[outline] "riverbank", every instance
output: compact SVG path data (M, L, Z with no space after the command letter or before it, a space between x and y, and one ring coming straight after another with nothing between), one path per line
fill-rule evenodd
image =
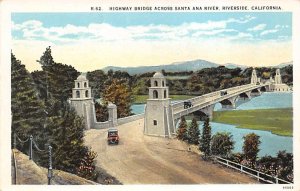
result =
M215 111L213 115L213 122L229 124L235 125L239 128L245 128L249 129L269 131L276 135L287 136L293 136L293 112L292 108L279 108L277 109L268 109L246 110L242 110L220 111Z

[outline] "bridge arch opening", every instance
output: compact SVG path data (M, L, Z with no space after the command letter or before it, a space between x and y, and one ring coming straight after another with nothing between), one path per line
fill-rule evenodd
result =
M231 109L235 107L235 102L237 98L235 98L235 100L233 102L228 99L223 100L218 103L221 103L222 107L222 109Z
M260 88L256 88L255 90L254 88L251 92L251 96L257 96L261 95Z
M222 109L222 104L218 102L218 103L215 104L213 111L217 111Z
M205 119L209 117L206 113L200 110L193 112L192 115L194 117L198 120L196 121L205 121Z
M221 101L218 103L221 103L221 105L232 105L231 101L230 101L227 99Z
M241 98L243 100L250 99L250 95L248 95L248 94L244 92L245 93L241 93L239 96L239 98Z
M265 86L264 86L262 87L261 87L260 91L262 92L266 92L267 90Z

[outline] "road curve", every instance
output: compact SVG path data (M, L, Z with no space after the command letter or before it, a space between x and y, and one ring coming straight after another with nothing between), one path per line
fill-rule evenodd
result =
M93 129L85 132L85 144L98 153L97 161L97 165L104 169L110 174L115 177L124 184L205 184L209 183L222 184L257 184L257 181L245 175L240 173L203 160L196 154L188 151L188 144L174 139L169 139L158 137L152 137L143 135L143 128L144 120L142 119L119 126L120 145L107 145L106 139L107 137L107 129L97 130Z

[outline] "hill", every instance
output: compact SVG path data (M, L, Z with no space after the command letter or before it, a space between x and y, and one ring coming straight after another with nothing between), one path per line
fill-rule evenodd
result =
M293 61L289 61L291 62L287 62L276 65L275 68L282 68L289 65L293 65Z
M170 64L153 66L146 66L128 67L108 66L102 69L105 73L106 72L110 70L117 71L119 71L117 70L129 72L127 73L131 75L140 74L148 72L154 72L164 70L168 72L172 72L191 71L195 71L200 70L204 68L209 68L223 66L230 69L238 68L238 67L242 69L243 70L249 67L249 66L239 64L229 63L223 64L219 64L212 62L200 59L195 60L179 62L175 62ZM274 65L273 67L277 68L281 68L291 64L294 62L290 62L282 63L278 65Z
M117 71L118 70L125 71L129 73L131 75L149 72L152 72L164 70L169 72L188 71L196 71L205 68L217 67L221 65L215 63L199 59L198 60L179 62L177 62L165 65L151 66L128 67L123 67L109 66L102 69L102 70L106 72L109 70Z

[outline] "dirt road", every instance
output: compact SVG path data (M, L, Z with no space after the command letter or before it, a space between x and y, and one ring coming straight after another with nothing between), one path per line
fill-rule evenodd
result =
M143 135L143 119L118 126L120 138L120 145L107 145L106 139L107 137L107 129L101 130L90 130L86 131L85 141L87 145L92 147L92 149L98 153L97 164L124 184L196 184L217 183L221 184L254 183L258 183L257 181L245 175L202 160L197 154L188 151L188 146L183 142L173 139L169 139L158 137L152 137Z

